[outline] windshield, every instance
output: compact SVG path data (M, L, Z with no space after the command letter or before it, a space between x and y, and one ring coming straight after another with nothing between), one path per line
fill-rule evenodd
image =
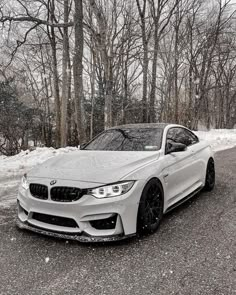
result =
M123 128L121 129L111 129L106 131L99 135L87 145L85 146L84 150L96 150L117 151L156 151L161 148L162 134L162 129L158 128L142 128L138 129L138 128Z

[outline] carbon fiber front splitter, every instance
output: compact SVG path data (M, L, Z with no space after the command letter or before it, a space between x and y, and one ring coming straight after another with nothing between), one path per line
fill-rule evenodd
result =
M92 243L107 242L111 242L118 241L130 238L135 236L135 234L127 235L106 236L91 236L80 234L82 235L73 234L69 234L58 232L49 231L41 228L32 226L28 223L25 223L17 219L16 224L20 229L29 230L36 233L44 235L61 239L72 240L73 240L85 243Z

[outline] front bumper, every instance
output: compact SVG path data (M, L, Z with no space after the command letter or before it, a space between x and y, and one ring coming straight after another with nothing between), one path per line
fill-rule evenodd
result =
M89 195L85 195L80 199L76 201L66 203L49 200L42 200L32 197L29 190L19 189L18 200L18 217L17 226L22 229L30 230L34 232L50 236L79 241L82 242L101 242L121 240L136 235L136 227L138 207L143 184L140 181L135 183L134 187L126 194L118 197L102 199L97 199ZM73 221L78 226L73 226L65 224L61 225L34 218L35 214L45 216L51 216L59 219ZM105 229L94 225L97 221L107 220L113 216L117 216L114 228ZM66 185L61 182L60 185ZM47 182L43 184L49 185Z
M68 234L56 232L54 232L46 230L32 226L25 222L23 222L19 219L17 219L16 224L19 228L25 230L29 230L38 234L46 235L47 236L61 239L72 240L81 242L86 243L92 243L109 242L113 242L122 240L130 238L135 236L136 234L125 235L107 236L97 236L75 235Z

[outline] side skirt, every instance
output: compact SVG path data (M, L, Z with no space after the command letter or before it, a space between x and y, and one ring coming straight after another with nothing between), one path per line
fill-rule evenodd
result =
M203 187L199 187L201 188L198 188L188 195L174 204L167 208L167 210L163 213L167 213L174 209L185 202L190 199L194 196L199 192L201 191Z

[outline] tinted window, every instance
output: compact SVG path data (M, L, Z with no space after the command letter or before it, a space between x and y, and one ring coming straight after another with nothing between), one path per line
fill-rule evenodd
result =
M198 138L195 134L190 131L186 129L184 129L184 131L186 135L187 136L191 146L191 144L194 144L196 143L199 142Z
M193 133L186 129L182 128L172 128L168 131L167 138L169 140L171 140L178 143L182 143L186 145L187 146L191 145L198 142L198 138Z
M128 128L126 129L112 129L104 132L97 137L87 145L84 149L87 150L97 150L118 151L153 151L161 149L162 133L162 129L154 128L139 128L141 129L133 128Z

